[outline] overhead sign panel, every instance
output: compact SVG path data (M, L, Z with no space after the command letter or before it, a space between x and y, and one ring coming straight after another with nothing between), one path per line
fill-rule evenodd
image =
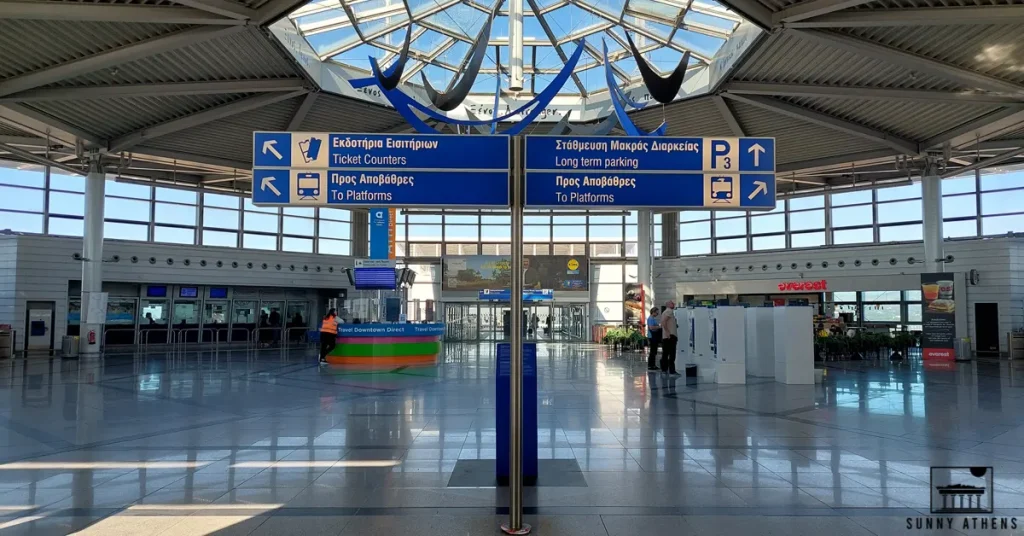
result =
M291 132L254 132L253 204L263 206L294 205L337 205L367 207L463 206L508 206L509 137L505 136L393 135Z
M773 138L696 138L528 136L526 142L526 176L525 205L532 208L574 207L579 208L704 208L715 210L769 210L775 208L775 142Z

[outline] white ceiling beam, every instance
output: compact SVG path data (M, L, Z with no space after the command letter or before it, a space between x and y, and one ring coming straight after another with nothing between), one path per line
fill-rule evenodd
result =
M155 138L256 109L301 95L305 90L287 93L277 93L265 94L249 97L177 119L172 120L125 135L111 140L108 145L108 152L120 152Z
M47 144L45 139L32 136L20 136L0 135L0 143L8 144L17 146L32 147L45 147Z
M885 160L890 160L902 152L889 149L874 150L848 154L780 164L776 166L777 172L793 172L810 171L818 169L833 169L839 166L849 167L855 164L860 165L867 163L875 163Z
M450 68L454 70L454 66L450 66L446 63L436 61L437 59L458 42L455 38L450 37L446 37L446 40L439 45L428 57L420 61L403 72L401 79L402 84L407 81L428 65L436 65L446 69Z
M606 21L582 28L565 35L562 38L553 40L555 44L560 45L570 43L595 33L599 33L612 28L616 25L610 21Z
M773 13L772 18L773 26L778 26L787 23L796 22L820 16L850 8L870 2L871 0L811 0L798 3L788 7L779 12Z
M952 149L958 149L968 146L974 146L979 143L1012 133L1024 128L1024 111L1013 108L1002 108L976 118L922 142L921 147L928 149L949 142Z
M1020 139L1005 139L988 141L962 146L960 150L971 151L979 150L983 151L1024 147L1024 138Z
M721 95L716 95L711 98L722 116L723 120L727 123L734 136L741 137L745 137L746 136L745 132L728 103Z
M690 9L698 13L713 16L721 19L728 20L737 24L741 23L743 19L731 11L723 7L699 1L694 1L690 3ZM661 0L664 2L681 8L686 5L682 2L675 2L672 0Z
M356 15L353 11L351 16L340 17L341 16L305 24L299 25L299 31L304 35L308 36L347 27L353 26L353 19L358 23L364 23L396 16L401 15L405 13L405 9L403 4L399 3L388 6L385 6ZM351 10L350 6L343 5L346 15Z
M88 174L84 170L70 166L48 159L44 156L37 155L29 151L0 142L0 150L30 162L45 166L52 166L73 174L84 175Z
M40 88L24 91L0 98L0 102L30 102L72 100L84 100L162 96L179 96L242 93L288 92L303 89L305 82L302 78L288 79L242 80L174 83L132 84L91 86Z
M964 7L933 7L908 9L858 10L833 13L795 22L787 22L782 25L791 28L854 28L877 27L908 27L925 26L1011 24L1024 22L1024 5L987 5Z
M1016 158L1017 156L1024 155L1024 148L1019 148L1010 150L990 158L981 160L970 165L947 172L941 175L941 178L946 178L956 176L964 173L997 165L1008 160Z
M912 141L880 131L855 123L793 105L779 100L766 97L739 95L725 93L725 97L770 111L839 131L888 146L908 155L915 155L919 153L918 144Z
M757 0L719 0L721 4L727 7L741 16L764 29L769 29L773 26L772 15L772 11L763 4Z
M689 50L673 42L668 41L647 29L639 27L630 22L625 21L621 21L597 8L588 4L585 0L571 0L572 4L599 17L645 37L664 46L681 53L690 52L691 57L705 63L710 63L710 58L696 51ZM606 33L617 39L613 33L606 30ZM629 45L623 45L625 49Z
M290 13L289 18L293 19L316 14L338 8L340 7L338 0L318 0L316 1L310 2Z
M61 2L46 2L6 1L0 3L0 19L108 22L166 24L229 25L245 24L244 20L220 16L188 7L172 6L96 4Z
M1014 94L1024 94L1024 86L965 69L943 62L855 37L822 30L787 30L801 37L805 37L834 47L908 69L922 72L950 80L957 81L967 86L999 92L1008 92Z
M135 146L131 152L135 158L179 166L202 168L216 167L228 169L249 170L252 166L251 162L231 160L177 151L172 151L141 146Z
M257 9L254 20L259 25L263 26L271 23L285 16L306 2L308 0L270 0Z
M105 68L114 66L163 52L203 42L207 40L233 34L244 30L245 26L233 26L221 28L205 26L176 32L89 56L0 81L0 96L4 96L49 84Z
M257 11L230 0L173 0L178 4L226 17L244 20L255 19Z
M56 118L38 111L30 107L15 103L3 103L0 107L0 123L9 125L20 130L43 138L47 138L67 147L76 147L76 138L94 145L102 144L100 137L75 126L63 122Z
M831 98L840 98L878 100L902 100L972 104L987 104L1024 107L1024 96L1019 97L1008 95L983 92L956 92L921 90L836 86L805 84L746 82L729 82L723 86L723 90L730 93L749 95Z
M556 53L564 65L569 61L568 56L562 49L561 43L559 43L557 38L547 21L545 16L541 12L540 8L536 0L528 0L529 5L543 31L550 41ZM575 84L582 95L586 96L588 93L584 85L576 73L572 72L572 77ZM532 65L533 69L537 69L538 65Z
M308 93L290 120L286 128L287 131L296 131L300 129L302 123L309 113L316 101L319 93Z
M588 42L584 41L585 44L584 49L592 58L602 65L604 64L604 60L603 53L597 49L593 45ZM610 66L614 74L624 82L629 82L633 78L614 62L613 62L609 55L609 60Z
M344 43L320 55L322 61L355 48L366 42L372 41L396 30L414 23L433 29L440 32L470 42L474 40L460 35L456 32L446 32L438 30L441 26L427 24L423 24L424 20L429 17L462 2L459 0L440 0L431 7L419 12L408 20L404 20L384 27L372 33L363 35L358 30L358 24L356 27L361 39Z

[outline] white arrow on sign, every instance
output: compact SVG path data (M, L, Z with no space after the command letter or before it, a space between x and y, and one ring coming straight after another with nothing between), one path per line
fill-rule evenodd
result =
M748 153L753 153L754 166L759 168L759 159L760 155L766 151L761 145L756 143L748 148Z
M284 155L281 155L275 147L277 143L277 140L268 140L263 142L262 152L265 156L269 152L273 154L278 160L282 160Z
M752 183L756 186L752 193L748 195L748 199L751 200L755 198L759 193L763 193L767 194L767 186L766 182L762 181L755 181ZM266 179L263 180L266 181Z
M280 197L282 193L275 187L273 183L276 179L271 176L267 176L262 179L260 189L261 187L261 191L265 191L269 188L273 192L275 196Z

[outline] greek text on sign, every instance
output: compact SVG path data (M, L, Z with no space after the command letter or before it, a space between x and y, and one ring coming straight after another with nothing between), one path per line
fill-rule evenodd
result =
M508 206L509 137L505 136L390 135L299 132L255 132L253 140L253 203L260 206L303 205L317 206L340 205L363 207L465 206Z
M773 138L689 138L528 136L526 143L526 206L535 208L572 206L578 208L675 208L698 207L719 210L769 210L775 208L775 143Z

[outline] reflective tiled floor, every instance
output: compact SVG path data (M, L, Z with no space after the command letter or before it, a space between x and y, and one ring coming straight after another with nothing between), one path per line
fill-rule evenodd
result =
M305 350L107 356L103 361L47 359L0 361L0 534L229 534L462 535L495 534L508 505L505 489L452 487L448 483L458 461L495 457L494 358L492 345L449 345L438 367L377 372L320 368ZM956 371L923 371L919 364L860 363L831 364L822 386L787 386L757 379L739 387L687 383L685 378L649 375L638 356L619 356L599 346L542 343L539 348L539 440L542 459L576 459L586 486L528 488L525 493L526 517L538 534L569 536L696 534L861 535L906 533L907 519L929 513L929 466L995 466L996 515L1024 517L1024 365L961 364Z

